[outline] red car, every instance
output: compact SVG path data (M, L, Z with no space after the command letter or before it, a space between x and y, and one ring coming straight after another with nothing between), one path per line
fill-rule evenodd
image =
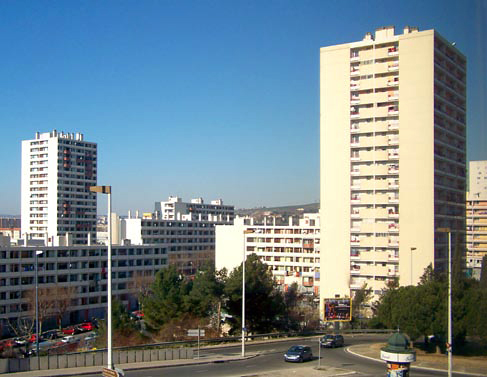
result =
M62 330L63 334L68 335L72 335L80 333L80 331L77 327L71 326Z
M28 341L31 343L35 343L36 341L36 334L32 334ZM39 337L39 342L40 342L44 339L41 337Z
M144 313L142 311L136 310L138 311L133 311L132 314L133 318L138 319L136 320L140 320L144 318Z
M94 329L94 325L90 322L84 322L86 323L82 323L79 327L84 331L93 331Z

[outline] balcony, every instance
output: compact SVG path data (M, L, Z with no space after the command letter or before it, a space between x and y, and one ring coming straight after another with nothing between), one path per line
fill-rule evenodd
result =
M389 269L388 272L388 276L399 276L399 272L395 270L391 269Z
M395 120L394 121L390 121L388 124L388 130L395 130L399 129L399 121Z
M394 224L389 224L388 227L389 232L399 232L399 226L397 224L393 223Z
M392 175L396 175L399 174L399 169L397 168L388 168L388 174Z
M388 71L397 71L399 68L399 64L398 62L394 62L394 63L388 65Z
M388 94L388 97L387 97L389 101L396 100L400 99L399 98L399 92L395 91L393 92Z
M391 196L388 198L388 202L392 204L396 204L399 203L399 197L395 196Z
M362 201L361 200L360 196L356 195L353 195L351 198L351 203L354 204L358 204Z
M352 76L356 76L360 74L360 71L358 67L353 67L352 66L350 75Z
M397 106L389 106L388 109L388 114L389 116L393 115L397 115L399 114L399 110Z
M355 105L360 103L360 96L356 95L352 95L350 100L351 104Z
M395 151L391 152L391 150L388 154L388 159L391 160L395 160L399 159L399 153Z
M396 77L395 78L387 80L387 86L398 86L399 84L399 79L400 78Z
M388 245L392 247L398 247L399 245L399 241L397 239L391 238L388 241Z
M360 218L360 214L359 211L355 211L357 212L352 212L351 215L352 218Z
M399 138L396 137L392 138L392 137L388 139L388 145L398 145L399 143Z
M388 56L396 56L400 53L399 52L397 47L391 47L389 48L388 49Z
M352 81L350 85L351 89L354 90L358 90L360 87L360 83L355 81Z
M351 62L355 62L360 60L360 58L358 52L356 53L352 53L351 57L350 58Z
M388 217L391 218L399 218L399 213L392 210L389 210L388 213Z
M356 168L351 171L351 175L354 176L360 175L360 169Z

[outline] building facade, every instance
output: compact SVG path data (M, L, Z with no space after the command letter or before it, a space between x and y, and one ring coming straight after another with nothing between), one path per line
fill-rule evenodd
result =
M487 161L469 161L469 191L467 195L466 213L467 225L467 253L466 264L467 270L471 276L479 279L482 265L482 259L487 253Z
M402 34L396 35L392 26L376 29L375 36L368 32L362 41L321 48L320 84L321 134L321 211L327 215L322 215L321 272L328 279L322 280L321 297L350 296L365 283L378 295L390 280L397 279L400 285L416 284L430 262L436 269L445 271L447 264L447 235L439 232L437 228L448 228L452 230L455 242L464 243L466 172L466 59L454 46L433 30L422 31L407 26Z
M222 199L212 200L210 204L205 204L203 199L201 198L192 199L190 203L184 202L183 203L182 198L175 196L170 196L167 201L155 202L155 216L164 220L180 220L182 216L191 215L193 220L208 221L216 221L213 219L218 218L217 221L230 224L233 222L234 214L234 206L224 205Z
M274 276L278 285L285 291L291 284L296 283L300 292L319 295L320 282L320 219L318 214L305 214L296 224L291 217L288 224L276 224L276 218L265 219L263 223L256 223L253 218L236 217L234 225L221 225L216 227L216 257L215 265L217 269L225 268L230 271L242 263L244 249L245 255L256 254L262 262L268 265Z
M107 246L78 246L68 247L0 247L0 324L4 332L8 330L8 320L12 323L19 317L32 317L32 310L29 306L29 294L35 290L35 255L37 250L42 252L38 257L39 290L48 288L51 295L55 297L60 288L69 293L69 303L64 318L72 324L95 317L103 317L106 310L107 290ZM153 277L159 269L166 267L168 263L167 245L153 246L139 245L112 246L112 287L113 297L119 300L130 309L136 309L136 293L133 284L138 277Z
M88 244L88 237L95 239L96 235L96 194L89 191L90 186L96 185L97 179L97 147L96 143L85 141L82 133L66 133L55 131L44 133L36 133L35 139L22 141L21 196L21 227L22 235L27 239L34 239L45 240L45 244L54 245L60 244L60 237L70 238L74 244Z

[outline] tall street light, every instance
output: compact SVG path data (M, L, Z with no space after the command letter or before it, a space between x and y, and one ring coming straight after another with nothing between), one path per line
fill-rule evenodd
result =
M40 369L39 348L39 320L38 299L38 256L44 252L41 250L36 250L35 253L35 301L36 333L36 351L37 363L37 367L38 371Z
M452 285L451 262L451 228L438 228L437 231L443 233L448 233L448 339L446 348L448 353L448 376L451 377L452 375L453 362L452 361Z
M242 357L245 357L245 333L246 329L245 324L245 272L246 250L246 234L253 233L253 230L246 229L243 233L243 250L242 273Z
M107 348L108 352L107 363L107 369L113 369L112 354L112 255L111 218L111 186L91 186L90 189L91 192L106 194L108 195L108 230L107 261Z

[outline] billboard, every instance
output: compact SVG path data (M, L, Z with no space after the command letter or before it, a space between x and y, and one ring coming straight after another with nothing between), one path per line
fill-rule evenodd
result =
M351 298L324 298L324 321L351 321Z

